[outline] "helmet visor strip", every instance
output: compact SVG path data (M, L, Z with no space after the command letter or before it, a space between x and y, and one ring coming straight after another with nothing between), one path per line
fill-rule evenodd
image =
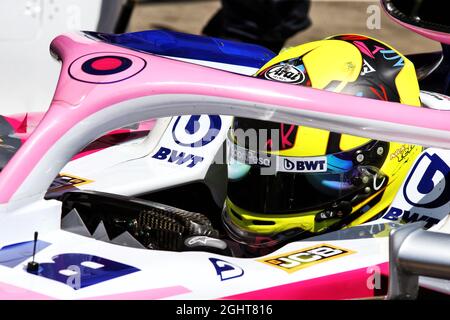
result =
M228 195L231 201L238 206L255 213L266 214L290 214L322 209L338 201L348 200L361 193L368 194L379 190L387 184L387 178L380 170L388 151L388 143L379 141L371 141L365 145L351 150L318 157L285 157L272 154L260 153L239 146L228 140L228 172L229 182Z

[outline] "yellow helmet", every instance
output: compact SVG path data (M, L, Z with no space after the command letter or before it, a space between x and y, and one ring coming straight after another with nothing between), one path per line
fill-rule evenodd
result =
M227 231L233 239L251 247L272 247L286 240L298 239L363 223L380 215L388 208L414 160L422 152L422 147L403 143L379 141L312 128L236 117L227 139L232 152L228 170L229 179L226 203L223 218ZM400 53L385 43L366 36L349 34L333 36L323 40L308 43L284 50L260 69L255 76L261 78L359 96L402 103L420 107L419 88L413 64ZM239 139L238 130L248 131L249 128L257 132L266 131L264 135L257 134L257 144L250 146L249 139ZM267 168L268 158L275 159L276 167ZM362 100L361 108L365 107Z

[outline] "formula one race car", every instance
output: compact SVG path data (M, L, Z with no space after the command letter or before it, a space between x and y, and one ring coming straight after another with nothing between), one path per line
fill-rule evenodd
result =
M385 44L361 35L342 35L283 51L277 56L262 47L168 32L146 32L116 35L89 32L61 35L52 42L51 52L63 65L52 104L44 117L37 115L3 117L1 125L2 166L0 187L0 298L115 299L202 299L207 298L288 299L416 298L419 293L449 294L450 265L448 252L450 203L448 185L450 158L448 83L441 85L448 75L448 34L440 24L409 18L407 8L386 0L385 9L396 18L443 43L443 55L403 56ZM327 81L325 91L311 88L320 78L313 68L314 56L327 58L328 45L336 46L333 54L346 58L345 76L339 81ZM237 135L229 128L271 128L271 123L283 123L281 139L263 139L265 153L241 145ZM316 152L320 139L311 140L315 154L306 154L307 147L297 147L297 137L304 131L312 137L328 131L329 138L323 155ZM408 97L415 84L406 81L410 59L414 62L421 89L422 108ZM291 191L305 194L306 205L299 203ZM355 93L342 83L354 76ZM329 150L333 136L339 143L339 152ZM315 202L328 204L315 211ZM384 81L375 89L373 79ZM275 205L283 214L270 212ZM302 212L301 221L293 211Z

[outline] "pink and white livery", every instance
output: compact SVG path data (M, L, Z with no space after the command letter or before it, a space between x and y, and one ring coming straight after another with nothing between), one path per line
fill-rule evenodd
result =
M169 58L100 41L88 33L58 35L51 44L51 52L62 64L59 80L50 108L33 131L7 162L0 174L0 299L352 299L381 297L398 298L416 298L419 287L449 295L450 259L447 249L450 241L449 199L450 145L450 109L444 94L421 92L429 108L413 108L397 103L374 100L257 79L217 65L202 66L183 59ZM120 210L138 210L141 219L148 210L166 210L155 203L125 196L138 196L205 179L211 171L210 167L225 138L231 120L230 115L302 125L384 140L418 144L428 147L418 159L386 214L377 221L300 241L291 242L274 252L255 258L239 258L216 252L197 250L178 252L143 246L127 232L112 234L107 227L111 220L120 225ZM90 143L114 130L158 118L157 123L145 126L148 137L131 140L82 156L75 156ZM105 208L105 213L92 230L79 206L75 209L73 203L94 209ZM64 194L64 187L53 193L57 175L77 181L72 184L83 191ZM200 127L192 133L177 130L177 123L190 120L180 115L196 115ZM207 144L191 146L212 127L218 130ZM190 238L191 244L203 245L212 240L206 235ZM177 159L155 156L162 147L176 155ZM189 213L171 208L168 212L170 218ZM423 206L440 199L438 207ZM102 192L119 194L118 198L110 198ZM427 193L417 186L427 182ZM389 288L380 280L389 276ZM96 197L101 200L91 203L85 202ZM426 222L429 230L421 230Z

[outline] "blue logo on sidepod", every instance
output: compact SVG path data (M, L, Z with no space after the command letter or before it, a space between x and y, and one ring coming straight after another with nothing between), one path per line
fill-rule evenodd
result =
M405 182L403 192L405 200L410 204L417 207L430 208L439 208L450 201L450 197L449 193L450 185L448 182L450 171L449 165L436 154L431 155L425 152L417 161L414 166ZM421 177L419 181L410 179L414 176Z
M229 280L235 278L241 277L244 273L243 269L233 264L220 259L214 258L209 258L209 259L213 265L216 270L217 275L220 277L221 281Z
M190 116L179 116L176 120L172 129L172 137L177 144L186 147L201 147L206 145L213 141L216 138L220 131L222 123L220 116L216 115L192 115Z
M139 269L126 264L121 263L93 255L73 253L68 253L59 255L52 257L53 263L40 263L37 273L29 272L38 276L57 281L67 285L76 290L107 281L132 273L139 271Z

